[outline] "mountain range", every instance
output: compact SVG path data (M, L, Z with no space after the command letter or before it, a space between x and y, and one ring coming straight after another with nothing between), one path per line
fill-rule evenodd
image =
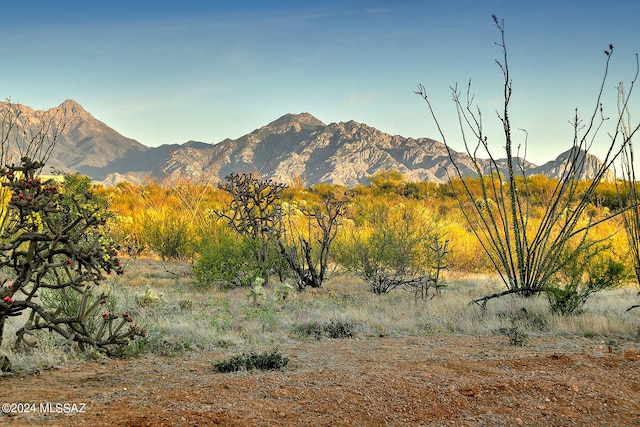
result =
M156 147L149 147L122 135L94 117L75 101L67 100L58 107L58 120L66 122L66 130L60 137L47 164L55 169L89 175L95 181L110 185L123 181L141 183L148 177L172 180L183 179L218 182L231 172L257 172L263 177L287 183L301 180L307 185L322 183L338 184L350 187L367 183L367 178L381 171L398 170L410 181L424 180L435 182L447 181L447 171L451 172L452 164L444 144L429 138L409 138L387 134L367 125L353 121L326 124L308 113L288 114L237 139L227 139L215 144L193 141ZM559 178L571 150L540 166L526 162L527 173ZM590 179L601 163L594 155L586 154L583 178ZM464 173L473 174L473 168L466 154L453 152L453 157ZM25 119L36 120L45 112L14 103ZM483 159L480 163L485 172L489 170L489 161ZM0 112L7 108L8 103L0 103ZM506 160L497 160L499 166L506 167Z

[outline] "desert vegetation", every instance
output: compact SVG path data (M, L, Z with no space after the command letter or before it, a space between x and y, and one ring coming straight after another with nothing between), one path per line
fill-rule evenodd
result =
M639 322L629 302L636 298L638 281L637 196L631 141L638 127L629 121L628 110L630 91L619 90L617 125L607 134L609 151L593 179L583 180L584 157L603 125L601 101L614 46L607 50L604 76L595 109L584 123L575 115L573 151L559 180L529 174L512 138L509 105L512 90L503 22L494 17L503 58L497 63L504 76L504 108L497 115L504 128L505 161L498 158L483 132L480 112L473 109L470 85L465 99L455 86L452 97L458 110L466 152L476 172L469 176L455 160L448 183L411 182L395 170L370 176L368 184L350 188L324 184L307 186L263 180L256 174L230 174L224 182L150 181L143 185L123 183L113 187L93 186L86 177L67 174L59 184L38 177L56 134L39 127L17 163L3 154L3 201L0 260L4 280L0 304L0 338L16 337L11 346L3 339L1 352L12 361L5 370L38 370L72 358L131 357L149 353L168 356L223 347L242 351L217 366L222 371L286 365L287 358L276 350L258 354L249 348L256 345L276 347L282 341L398 336L467 334L503 336L512 346L526 346L529 338L546 334L591 337L610 343L638 340ZM609 180L607 175L618 160L623 163L621 178ZM425 87L418 90L438 124ZM491 164L487 175L479 165L480 152ZM7 115L5 122L18 127L19 122ZM3 136L3 147L10 142L11 132Z
M105 214L105 237L121 247L120 266L124 274L108 274L100 284L99 305L95 296L83 303L83 293L69 294L66 301L56 289L39 291L38 298L45 310L76 314L80 303L99 317L88 326L97 334L102 327L101 313L128 314L146 334L117 347L125 357L137 356L148 353L169 356L224 347L246 356L257 346L276 347L281 341L294 340L464 334L504 336L504 341L524 346L529 337L560 336L584 336L607 342L637 341L639 324L635 310L625 311L636 297L637 289L623 215L593 225L594 232L606 246L572 259L554 277L554 285L526 299L514 292L483 306L470 303L501 291L504 285L458 207L452 188L463 184L458 180L439 185L407 182L398 172L372 177L369 185L348 189L325 185L306 188L283 188L277 215L288 223L298 221L295 230L304 236L293 243L313 245L308 255L319 259L324 233L316 217L307 214L324 208L334 194L346 194L327 256L325 278L320 286L300 286L300 276L282 254L283 241L257 242L230 227L225 209L232 205L227 190L187 182L178 187L154 183L92 188L95 199L108 203L110 214ZM29 371L79 358L99 356L93 344L69 353L67 338L43 331L29 331L34 347L20 350L4 344L2 352L11 358L14 369ZM622 208L615 182L602 181L593 192L588 208L594 222ZM527 178L531 199L542 201L531 205L531 222L543 215L545 191L557 185L556 180L536 176ZM155 229L144 219L159 212L172 212L182 225ZM15 336L27 316L23 314L8 319L4 337ZM165 245L155 246L158 239L185 243L169 254ZM197 204L183 202L188 196L199 199ZM479 178L466 183L481 188ZM260 247L268 248L263 258L258 257ZM577 192L591 184L580 181ZM124 319L111 319L113 329Z

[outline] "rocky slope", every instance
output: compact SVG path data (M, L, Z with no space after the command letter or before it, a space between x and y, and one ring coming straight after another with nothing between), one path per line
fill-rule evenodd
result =
M158 178L204 180L215 183L231 172L259 172L263 177L285 182L302 179L307 185L318 183L340 184L350 187L367 182L367 177L384 170L398 170L410 180L445 181L453 169L445 145L428 137L416 139L387 134L364 124L352 121L326 124L308 113L288 114L235 140L227 139L215 144L194 141L151 148L123 136L95 118L74 101L68 99L57 108L61 122L66 123L67 129L53 151L49 164L55 168L83 173L110 185L124 180L139 182L147 176ZM527 163L528 173L557 177L561 175L572 150L541 166ZM473 174L473 166L465 154L453 153L454 159L464 174ZM591 177L600 163L594 156L586 155L583 177ZM45 113L26 106L18 106L24 118L40 116ZM490 163L484 159L480 165L485 172L490 170ZM497 160L502 171L506 168L506 160ZM6 108L6 103L1 103L0 109Z

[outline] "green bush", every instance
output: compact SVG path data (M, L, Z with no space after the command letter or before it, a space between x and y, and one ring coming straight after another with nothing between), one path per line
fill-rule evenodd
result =
M192 223L182 215L172 210L163 207L160 209L150 209L144 212L141 221L141 230L139 238L142 243L152 250L163 259L181 259L188 258L193 253L193 244L195 240Z
M294 326L293 331L295 335L302 337L310 337L314 338L318 340L322 337L324 333L324 329L323 324L316 322L305 322L305 323Z
M223 373L254 370L276 370L281 369L287 366L289 361L288 357L282 355L277 348L269 352L258 353L252 352L245 354L237 355L225 360L219 362L214 365L214 369L218 372Z
M628 274L624 264L609 257L603 258L599 257L595 254L585 254L579 258L569 260L561 274L558 283L546 287L545 292L548 298L552 312L564 315L573 315L584 312L584 306L590 296L601 291L619 286Z
M352 338L355 334L355 323L349 319L333 318L325 323L324 328L325 333L331 338Z
M350 272L365 281L375 294L383 294L405 285L418 277L427 277L434 262L434 254L430 247L434 239L436 230L435 226L421 216L417 210L404 206L390 208L386 206L374 206L372 216L366 219L367 225L354 230L350 239L342 241L336 248L336 260Z
M204 239L200 255L194 264L193 273L196 279L201 285L208 286L214 285L224 289L252 286L256 278L261 277L261 266L257 265L254 254L255 242L247 238L232 235L230 231L222 231L216 236Z
M344 318L332 318L325 322L308 322L294 327L294 333L299 336L306 337L312 337L316 339L319 339L324 336L335 339L346 338L353 338L356 334L357 325L352 320Z

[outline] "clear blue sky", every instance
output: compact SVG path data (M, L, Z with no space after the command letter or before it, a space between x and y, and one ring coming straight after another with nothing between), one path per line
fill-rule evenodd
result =
M448 86L473 80L476 104L483 109L486 131L499 148L501 141L495 113L501 102L501 72L494 63L501 51L493 44L500 37L491 20L492 13L505 20L514 92L512 120L515 128L525 128L529 134L529 159L537 163L549 160L570 147L572 132L568 122L577 106L585 115L593 108L605 61L604 49L612 42L616 48L604 107L615 114L615 87L619 80L629 82L635 71L635 53L640 51L639 0L475 0L211 1L144 2L112 0L108 1L4 1L0 10L0 97L41 109L53 108L68 98L76 100L96 117L124 135L149 146L197 140L212 143L239 137L287 113L309 112L326 123L356 119L393 135L440 138L423 102L414 92L419 83L426 85L451 143L457 145L456 119ZM640 118L640 102L634 106Z

